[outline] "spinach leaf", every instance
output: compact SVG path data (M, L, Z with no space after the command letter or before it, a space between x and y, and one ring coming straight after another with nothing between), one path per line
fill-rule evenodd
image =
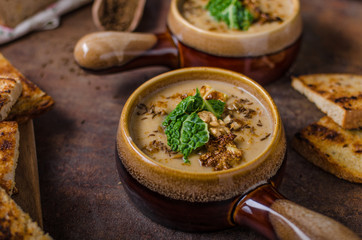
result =
M223 21L227 24L229 28L234 29L248 30L253 21L253 16L249 10L243 6L240 0L210 0L206 6L206 8L210 13L210 15L214 17L217 21Z
M204 110L208 111L212 113L218 118L220 118L224 110L225 102L218 100L210 99L212 100L204 100L204 106L203 110Z
M184 156L183 158L185 163L189 163L188 157L192 151L202 146L209 141L209 133L207 124L203 121L200 118L196 112L194 112L188 116L183 123L181 130L181 145L179 145L179 150Z

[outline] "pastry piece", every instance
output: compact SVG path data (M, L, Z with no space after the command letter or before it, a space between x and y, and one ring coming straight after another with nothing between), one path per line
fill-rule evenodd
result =
M4 120L7 117L9 112L11 108L15 103L20 95L22 91L22 86L20 82L13 80L15 79L5 78L1 78L0 76L0 121Z
M21 22L27 18L31 16L44 9L52 3L56 2L56 0L0 0L0 25L4 25L8 27L13 28Z
M52 239L49 235L44 233L37 223L32 221L28 214L24 213L20 207L7 195L4 189L0 188L0 239L16 239L39 240L50 240Z
M311 101L315 103L318 108L329 116L338 124L344 128L349 129L359 128L362 127L362 75L338 74L313 74L311 75L305 75L297 77L293 77L292 82L292 86L298 91L306 96Z
M340 178L353 182L362 183L362 130L346 130L337 125L330 117L326 116L319 120L319 121L308 126L296 134L292 142L293 148L309 161L321 168L331 173Z
M18 125L15 121L10 122L4 121L0 123L0 182L0 187L6 190L6 191L10 196L14 192L15 184L15 171L17 164L19 153L19 134Z
M12 108L6 120L15 120L19 122L24 122L31 118L44 112L50 109L50 108L54 103L53 99L43 91L37 86L25 77L0 53L0 77L5 78L11 78L15 80L20 82L22 86L22 93Z

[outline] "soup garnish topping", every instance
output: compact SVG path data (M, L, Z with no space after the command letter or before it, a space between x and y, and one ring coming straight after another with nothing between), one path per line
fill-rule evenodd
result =
M218 21L222 21L227 24L229 28L233 29L248 30L254 19L252 13L243 5L242 1L236 0L210 0L206 6L206 8L209 12L211 16L212 16Z
M188 156L194 150L204 145L209 141L209 136L208 125L201 119L197 113L205 110L218 117L220 117L224 110L225 103L217 99L206 100L202 98L199 90L197 88L195 96L189 96L181 101L176 107L165 119L162 124L165 128L165 133L167 136L167 142L172 151L176 151L181 152L185 163L189 163Z
M276 11L275 7L270 8L269 4L264 0L191 0L186 0L183 6L183 14L186 19L192 23L198 26L206 24L203 28L209 25L208 31L223 31L223 29L247 31L253 25L263 25L266 23L279 22L283 22L284 14L280 15L281 9L284 7L279 3L272 3L277 5L278 10ZM211 23L213 22L218 24Z

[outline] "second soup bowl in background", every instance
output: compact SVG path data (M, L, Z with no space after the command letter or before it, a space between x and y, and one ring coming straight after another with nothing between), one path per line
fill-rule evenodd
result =
M299 1L295 0L284 1L286 12L284 21L260 27L252 27L247 31L235 31L228 33L205 30L190 23L183 15L183 5L186 0L172 0L167 19L167 32L160 34L112 32L111 31L91 33L80 39L75 47L74 56L79 65L90 70L106 72L112 72L152 65L165 65L172 68L202 66L220 67L242 73L252 78L262 85L275 81L283 75L291 66L295 60L301 43L302 25Z

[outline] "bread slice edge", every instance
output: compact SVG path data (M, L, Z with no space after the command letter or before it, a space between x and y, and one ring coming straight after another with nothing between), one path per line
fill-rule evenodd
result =
M0 239L12 239L47 240L53 239L41 229L37 223L32 220L29 214L25 213L19 205L6 193L4 189L0 188Z
M330 117L338 124L343 127L346 118L346 110L343 109L339 106L333 102L327 99L326 99L317 93L312 90L297 77L292 77L292 84L291 84L293 88L302 94L307 97L307 99L315 104L321 111L325 113Z
M359 141L355 142L349 142L346 133L340 131L357 131L355 130L344 130L337 125L331 118L325 116L318 121L309 125L296 133L291 142L292 148L308 161L339 178L356 183L362 183L362 173L359 166L359 162L354 162L360 160L358 156L362 155L358 149L354 150L357 157L353 157L353 162L351 156L346 162L346 158L351 150L346 150L344 155L334 159L336 156L329 155L331 152L338 151L338 147L344 149L345 145L348 149L348 145L353 146L354 143L359 143ZM326 135L322 135L318 137L313 134L312 126L319 126L329 129ZM336 143L328 142L330 143L325 143L326 137L331 139L335 138ZM339 137L342 139L347 138L345 142L338 142ZM330 144L327 146L329 150L325 149L325 145L320 144Z
M13 121L2 121L0 124L0 133L2 137L0 140L0 154L1 158L0 171L0 186L10 195L14 194L15 186L15 172L17 167L19 155L19 150L20 134L17 122Z
M16 81L15 79L9 78L0 77L1 85L0 93L2 97L5 95L7 102L0 107L0 121L6 119L11 110L11 109L15 104L20 96L22 92L22 85L20 81Z

